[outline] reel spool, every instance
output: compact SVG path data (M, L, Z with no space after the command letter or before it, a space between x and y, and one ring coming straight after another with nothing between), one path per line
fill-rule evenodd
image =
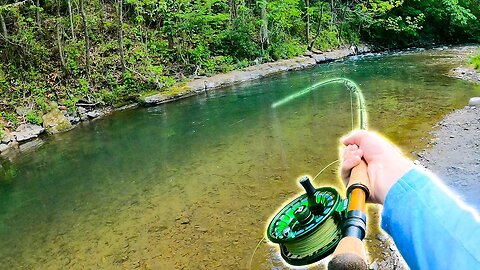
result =
M282 257L290 264L298 266L310 264L318 261L330 255L335 249L342 237L342 225L346 216L347 204L347 200L343 200L335 189L330 187L323 187L315 189L310 182L309 178L305 176L299 180L306 192L289 203L276 214L270 223L267 230L267 236L270 241L279 244Z

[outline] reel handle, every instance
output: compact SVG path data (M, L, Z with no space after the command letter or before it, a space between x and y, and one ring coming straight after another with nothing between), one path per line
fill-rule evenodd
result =
M362 159L360 163L352 169L350 179L347 188L347 195L349 198L349 202L346 222L344 223L343 234L344 236L334 251L332 260L328 263L328 270L344 270L348 269L359 270L368 270L368 264L364 245L362 241L366 231L366 201L369 195L369 180L366 162Z

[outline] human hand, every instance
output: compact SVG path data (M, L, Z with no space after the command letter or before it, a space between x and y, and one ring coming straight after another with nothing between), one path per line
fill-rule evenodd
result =
M346 137L342 138L342 143L347 146L343 149L341 169L341 175L346 185L349 179L352 168L359 164L363 156L368 166L368 174L370 182L369 190L370 194L369 200L370 202L383 204L386 196L391 187L407 172L412 169L414 165L410 160L403 156L397 148L386 140L373 132L365 131L354 131Z

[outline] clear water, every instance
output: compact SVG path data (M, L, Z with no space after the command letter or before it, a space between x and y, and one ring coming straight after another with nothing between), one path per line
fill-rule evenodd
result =
M315 175L322 167L337 158L339 137L351 128L350 94L340 85L321 89L274 110L269 107L275 101L321 80L341 76L355 80L362 87L369 110L370 129L381 131L408 154L425 148L432 126L450 111L465 105L469 97L480 94L480 86L443 76L451 68L464 62L457 56L465 51L461 49L450 49L445 51L429 51L347 60L296 72L287 73L213 92L208 96L198 96L161 106L124 111L85 125L67 133L45 138L43 144L12 159L2 161L4 170L0 177L0 269L247 269L255 247L263 235L269 219L285 201L302 192L296 178L305 174ZM286 269L271 246L261 243L252 260L254 269ZM336 174L336 168L331 168L315 181L315 185L333 185L343 192L342 185Z

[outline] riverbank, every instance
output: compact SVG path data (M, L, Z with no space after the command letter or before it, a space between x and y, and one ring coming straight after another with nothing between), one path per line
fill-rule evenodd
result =
M436 173L443 181L448 186L452 189L466 202L475 208L480 210L480 198L477 196L480 191L480 183L478 179L480 176L480 153L478 150L480 146L478 139L480 135L480 106L467 106L448 115L438 123L433 132L434 138L429 144L430 146L422 152L418 154L418 162L425 167Z
M372 52L370 46L362 45L324 52L317 51L313 52L306 52L303 56L256 65L222 74L217 74L210 77L196 77L187 82L180 83L158 92L149 93L129 101L121 107L103 106L99 104L77 103L75 111L67 111L67 107L54 103L49 105L52 110L44 116L42 125L27 123L21 124L13 130L5 128L0 135L0 155L7 156L15 155L24 150L40 144L36 139L41 136L59 133L68 131L83 123L96 120L106 116L116 111L142 106L152 106L174 101L220 88L266 77L283 72L303 69L345 58L350 56L364 54ZM19 114L24 113L19 110Z
M459 67L451 70L450 75L451 76L456 78L465 80L470 81L474 83L480 84L480 72L472 68L466 67Z

